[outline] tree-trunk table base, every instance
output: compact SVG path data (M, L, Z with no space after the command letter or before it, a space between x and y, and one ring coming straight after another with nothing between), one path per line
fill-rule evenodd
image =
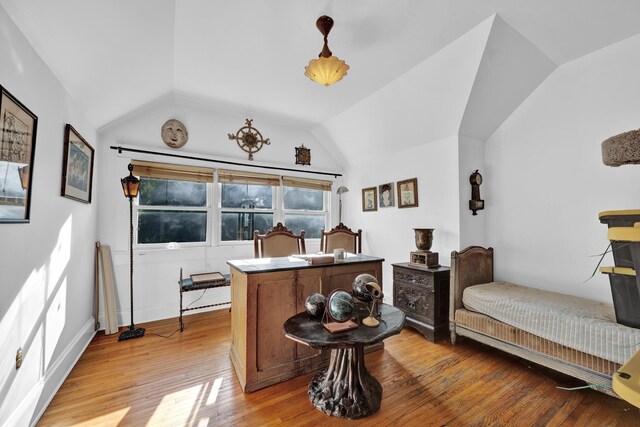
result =
M308 394L313 405L319 410L329 415L351 419L361 418L373 414L379 410L382 397L382 386L367 370L364 363L364 352L362 344L357 344L351 348L332 349L328 369L318 372L309 385Z

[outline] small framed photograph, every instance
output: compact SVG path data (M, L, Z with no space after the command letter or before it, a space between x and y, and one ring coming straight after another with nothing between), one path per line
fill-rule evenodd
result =
M377 187L371 187L369 188L364 188L362 191L362 208L363 212L372 211L377 211Z
M378 189L379 195L379 206L382 208L387 207L391 207L395 206L394 197L394 187L393 182L379 185Z
M38 118L18 100L2 87L0 86L0 180L2 184L2 191L0 195L0 223L28 223L30 219L30 211L32 188L37 124Z
M417 178L409 179L397 182L398 204L398 208L418 207L418 193Z
M94 148L68 123L65 128L64 139L64 150L61 195L74 200L85 203L91 203L92 187L92 181L94 162Z

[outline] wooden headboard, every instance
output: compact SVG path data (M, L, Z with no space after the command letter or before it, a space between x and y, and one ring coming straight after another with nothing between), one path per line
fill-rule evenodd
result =
M470 286L493 281L493 248L484 248L480 246L470 246L459 252L454 250L451 254L451 276L449 317L450 321L450 329L454 328L454 318L456 309L463 308L462 299L463 292L465 288Z

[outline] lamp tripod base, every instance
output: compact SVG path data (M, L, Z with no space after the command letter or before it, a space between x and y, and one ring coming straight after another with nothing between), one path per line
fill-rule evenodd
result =
M380 322L376 318L372 316L368 316L362 320L362 322L365 326L372 327L376 327L378 326Z
M135 328L134 326L130 326L129 329L121 333L119 337L118 341L122 341L130 339L138 338L144 336L145 330L144 328Z

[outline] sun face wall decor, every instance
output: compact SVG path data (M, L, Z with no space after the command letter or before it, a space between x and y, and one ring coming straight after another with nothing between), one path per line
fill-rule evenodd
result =
M163 124L161 130L161 136L164 143L168 146L172 148L180 148L186 144L188 140L188 133L186 128L183 123L175 119L170 119Z
M253 161L253 153L260 151L264 145L270 145L270 139L268 138L264 139L261 134L256 128L252 127L252 123L253 119L245 119L245 126L241 128L234 134L228 134L228 138L231 140L235 140L240 148L244 151L248 153L248 159Z

